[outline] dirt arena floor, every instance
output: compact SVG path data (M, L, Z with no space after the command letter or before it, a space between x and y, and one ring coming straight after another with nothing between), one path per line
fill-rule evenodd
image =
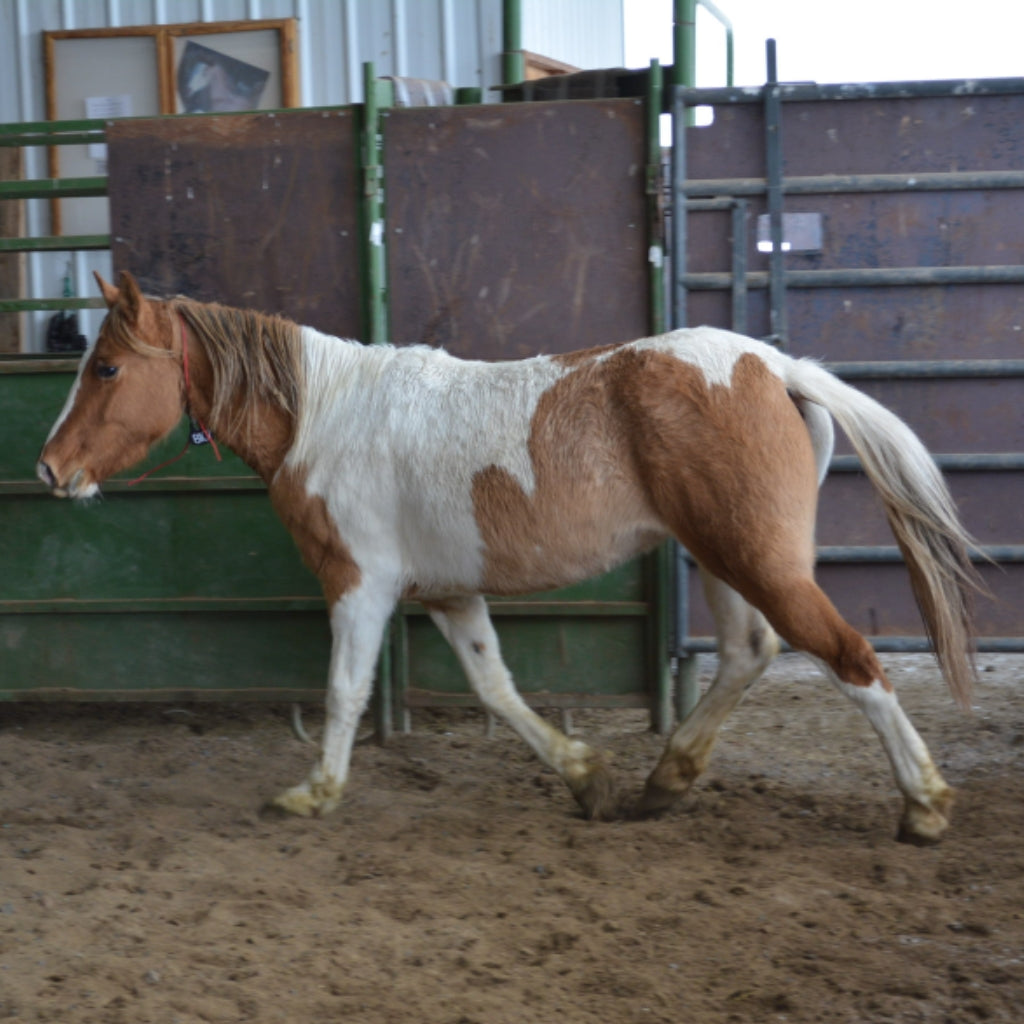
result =
M419 713L413 733L357 747L348 799L336 815L321 822L261 817L261 801L305 775L311 755L288 731L286 707L0 707L0 1020L111 1024L253 1021L442 1024L812 1022L1020 1022L1024 1015L1024 657L983 655L974 716L958 713L928 658L886 657L905 706L959 795L953 828L940 846L920 850L893 841L900 805L879 745L863 720L800 658L784 656L726 725L712 768L679 809L654 822L605 824L582 821L562 784L504 727L488 740L479 713ZM613 755L618 771L637 788L662 745L639 712L578 712L575 729Z

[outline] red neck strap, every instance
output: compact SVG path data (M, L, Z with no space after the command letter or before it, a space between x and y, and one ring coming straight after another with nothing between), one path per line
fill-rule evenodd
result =
M189 367L188 344L186 334L186 327L184 318L179 312L179 321L182 341L184 384L185 382L185 411L192 416L189 406L190 380ZM211 445L216 457L217 461L221 461L221 455L212 435L200 417L197 414L194 418L206 440Z
M182 359L185 395L185 411L193 418L189 408L190 402L190 380L188 346L185 321L179 312L178 316L182 343ZM181 451L175 456L151 468L136 478L129 481L127 486L133 486L141 482L157 471L180 460L187 452L192 442L192 436L190 432ZM194 418L207 442L211 444L217 461L223 461L212 435L200 417Z

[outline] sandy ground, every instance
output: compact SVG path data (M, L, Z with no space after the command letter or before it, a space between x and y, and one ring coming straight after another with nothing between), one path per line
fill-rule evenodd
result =
M605 824L581 820L567 791L506 728L487 740L478 713L419 713L413 734L357 747L348 799L334 817L315 822L260 817L262 801L305 775L311 754L288 733L286 707L0 707L0 1020L118 1022L264 1021L447 1024L830 1021L1024 1021L1024 657L986 655L973 717L958 713L927 658L887 657L904 704L959 796L953 828L940 846L921 850L893 842L899 804L881 749L866 724L800 658L784 657L727 723L713 766L680 808L657 821ZM578 712L575 727L614 757L618 771L638 787L662 745L639 712Z

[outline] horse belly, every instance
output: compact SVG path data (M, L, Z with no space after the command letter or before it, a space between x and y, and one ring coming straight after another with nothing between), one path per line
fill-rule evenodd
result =
M483 545L483 591L496 594L518 594L566 586L609 571L630 558L649 550L666 537L668 532L634 489L612 487L593 495L575 495L576 500L553 504L538 495L528 496L510 486L490 502L481 497L477 488L476 516Z

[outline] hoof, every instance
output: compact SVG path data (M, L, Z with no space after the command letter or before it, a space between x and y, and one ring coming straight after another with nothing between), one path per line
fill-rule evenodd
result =
M643 791L629 809L629 817L640 820L659 816L674 807L689 790L700 773L700 769L691 757L680 753L671 754L667 752L646 781Z
M627 816L634 820L644 820L658 817L675 806L682 797L685 791L681 792L648 781L638 799L629 807Z
M314 782L305 782L288 790L276 797L266 806L265 811L274 814L284 814L305 817L322 817L335 809L341 801L342 785L329 780L318 780Z
M950 813L953 801L953 792L947 789L934 801L934 806L929 807L915 802L907 802L896 837L899 842L920 846L934 845L940 841L944 832L948 829L950 822Z
M593 759L585 774L569 782L572 793L583 811L585 817L589 820L611 821L622 817L621 806L616 786L606 764L600 759Z

